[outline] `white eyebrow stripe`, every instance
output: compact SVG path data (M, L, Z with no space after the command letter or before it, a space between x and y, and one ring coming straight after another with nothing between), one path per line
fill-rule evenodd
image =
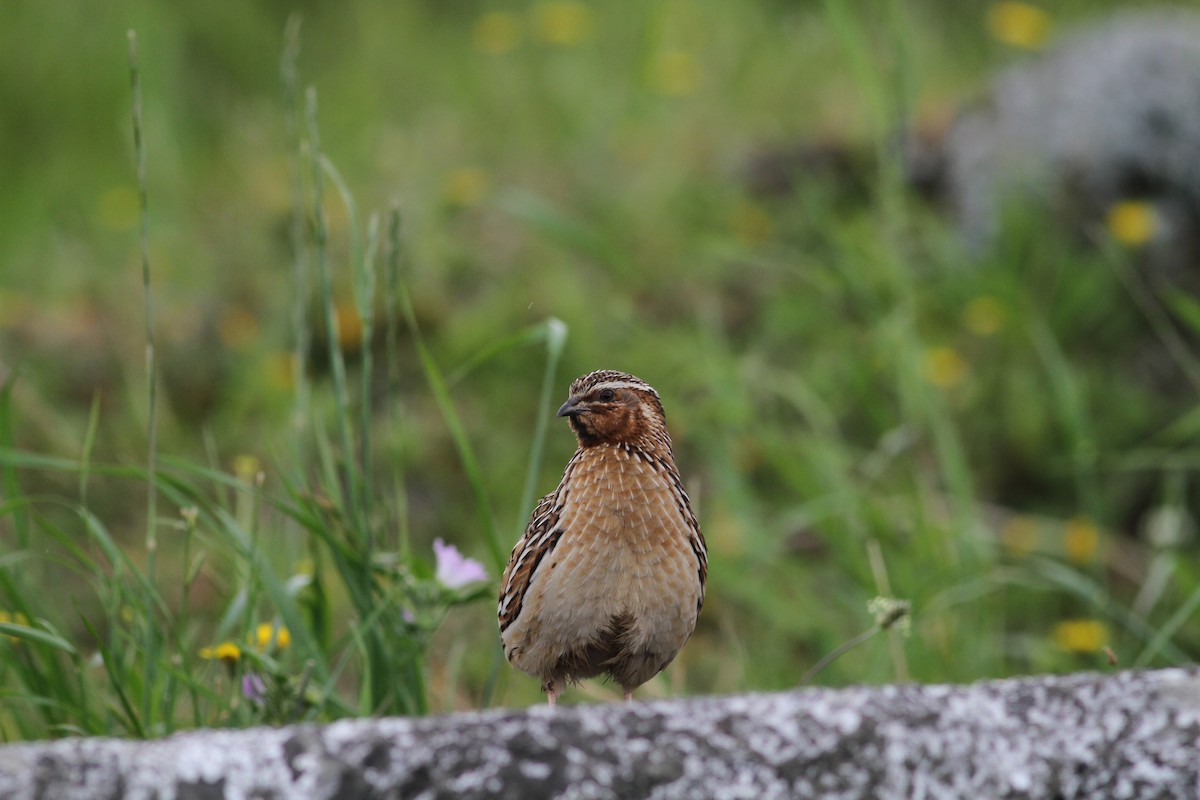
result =
M591 388L588 393L609 389L613 390L628 389L647 391L658 397L657 391L647 384L643 382L619 381L609 381L597 385Z

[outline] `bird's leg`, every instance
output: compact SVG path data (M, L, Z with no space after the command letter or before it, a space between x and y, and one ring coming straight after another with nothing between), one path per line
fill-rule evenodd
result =
M633 690L627 688L624 692L624 702L628 703L632 702L632 694Z
M544 684L543 688L547 695L548 700L548 704L552 707L557 705L557 700L560 692L561 684L556 681L549 681Z

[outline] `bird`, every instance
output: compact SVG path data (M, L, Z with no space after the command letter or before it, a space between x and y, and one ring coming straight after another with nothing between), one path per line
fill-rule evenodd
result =
M635 690L671 663L694 631L704 598L707 576L707 547L676 465L659 393L642 379L616 370L598 370L576 378L556 416L566 418L578 444L557 487L538 501L526 529L514 547L502 577L498 608L499 629L505 657L514 667L540 680L550 705L554 707L565 684L605 675L621 686L627 703Z

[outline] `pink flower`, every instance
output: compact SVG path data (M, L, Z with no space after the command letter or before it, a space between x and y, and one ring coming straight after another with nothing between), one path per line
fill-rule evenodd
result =
M436 562L436 579L448 588L455 589L477 581L486 580L487 576L486 570L480 562L464 557L455 546L447 544L439 537L433 543Z
M259 675L253 672L248 672L243 676L242 683L242 693L245 698L256 704L262 704L264 700L266 688L265 683Z

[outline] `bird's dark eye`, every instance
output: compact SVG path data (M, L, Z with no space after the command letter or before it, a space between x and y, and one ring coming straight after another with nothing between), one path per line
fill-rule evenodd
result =
M599 394L599 399L603 402L609 402L615 399L615 391L612 389L603 389Z

